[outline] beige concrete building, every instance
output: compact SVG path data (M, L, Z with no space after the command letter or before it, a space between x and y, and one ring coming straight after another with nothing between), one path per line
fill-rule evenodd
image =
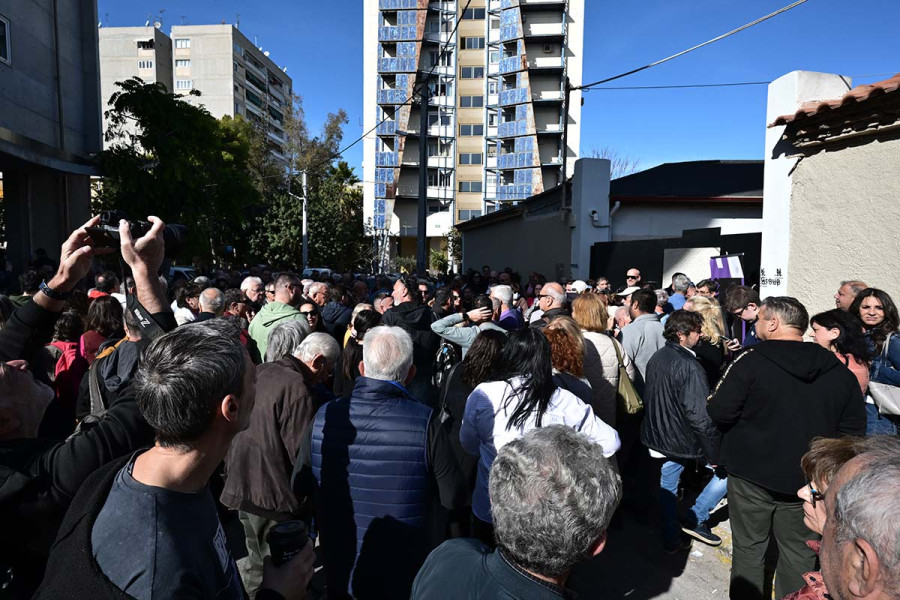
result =
M171 28L173 76L173 89L191 103L204 106L215 118L239 115L266 127L272 152L277 157L285 161L283 144L285 143L284 122L285 112L290 110L293 80L270 58L268 52L256 47L234 25L175 25ZM191 90L200 91L200 96L190 95Z
M900 277L897 273L896 257L900 255L900 204L897 200L900 179L900 75L884 81L851 89L849 77L799 71L786 74L769 85L767 121L771 124L767 132L761 273L761 295L791 295L803 302L811 314L834 307L833 296L842 280L857 279L888 292L896 301L900 299Z
M170 38L162 31L161 26L147 26L145 27L101 27L98 32L99 40L101 86L101 96L104 112L108 109L108 103L111 97L118 89L115 84L136 76L148 83L161 83L171 92L173 84L172 42ZM104 133L108 127L104 118Z
M427 235L431 248L438 248L453 225L497 210L504 203L514 203L558 185L573 172L579 142L581 92L573 93L568 111L564 105L564 82L568 79L573 86L581 84L584 0L473 0L464 4L453 0L364 0L364 129L376 131L364 141L365 220L368 230L377 237L384 266L394 255L415 255L419 188L420 144L427 143ZM422 136L420 88L425 80L429 81L428 130ZM568 148L562 148L566 119L568 123Z
M101 115L96 0L74 0L50 3L38 0L17 0L0 3L0 182L0 194L5 215L7 258L17 270L29 262L37 248L44 248L53 259L57 259L61 243L71 231L89 218L90 176L97 172L91 156L101 149Z

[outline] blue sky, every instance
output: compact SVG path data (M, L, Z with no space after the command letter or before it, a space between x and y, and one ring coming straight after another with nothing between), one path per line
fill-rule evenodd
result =
M99 0L100 19L112 26L140 25L163 8L164 31L177 24L234 23L239 12L241 32L269 51L277 64L287 67L297 93L303 97L309 129L317 131L328 113L343 107L351 120L345 128L345 143L362 136L362 0L271 0L252 2L230 0ZM608 86L644 86L759 81L770 81L792 70L809 70L854 75L900 72L900 59L895 30L900 17L900 0L878 0L856 3L845 0L809 0L804 4L732 37L655 68L615 81ZM584 97L581 151L605 147L639 161L642 169L666 162L702 159L753 159L762 157L765 126L766 85L745 87L668 90L593 90ZM786 0L649 0L640 2L586 1L584 82L595 81L656 61L751 21L790 3ZM361 174L362 144L346 153L347 161ZM875 82L888 76L854 78L854 84Z

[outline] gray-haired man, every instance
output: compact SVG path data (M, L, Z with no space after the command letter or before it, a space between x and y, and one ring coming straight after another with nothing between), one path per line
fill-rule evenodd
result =
M340 597L347 594L362 598L407 598L413 578L430 550L428 522L432 511L432 498L437 495L442 505L452 510L465 505L468 488L460 473L446 433L432 414L432 409L416 400L404 387L415 375L412 338L401 327L379 326L367 332L357 381L350 397L332 401L319 408L297 460L293 487L299 498L315 495L316 522L321 534L329 596Z
M522 437L503 446L492 465L489 488L494 529L498 549L492 552L474 539L456 539L444 543L429 556L416 578L411 595L412 600L435 600L465 598L503 598L529 600L554 600L568 596L564 587L573 566L601 552L605 546L607 527L620 498L620 483L601 446L566 426L551 425L529 431Z

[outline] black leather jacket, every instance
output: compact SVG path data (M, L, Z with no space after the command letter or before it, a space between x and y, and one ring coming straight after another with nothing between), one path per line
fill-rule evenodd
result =
M651 357L646 370L646 381L643 396L645 414L641 429L641 441L648 447L669 457L689 459L704 459L713 464L717 464L720 434L707 413L706 400L709 392L706 376L696 357L689 351L677 344L669 342Z

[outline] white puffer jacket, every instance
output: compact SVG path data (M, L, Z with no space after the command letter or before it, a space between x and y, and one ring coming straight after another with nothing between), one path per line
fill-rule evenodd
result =
M617 345L629 377L633 382L635 375L635 370L632 362L618 341L607 335L602 333L583 331L585 343L584 376L590 384L592 389L592 406L596 414L606 423L615 426L616 420L616 395L618 384L618 362L616 351Z

